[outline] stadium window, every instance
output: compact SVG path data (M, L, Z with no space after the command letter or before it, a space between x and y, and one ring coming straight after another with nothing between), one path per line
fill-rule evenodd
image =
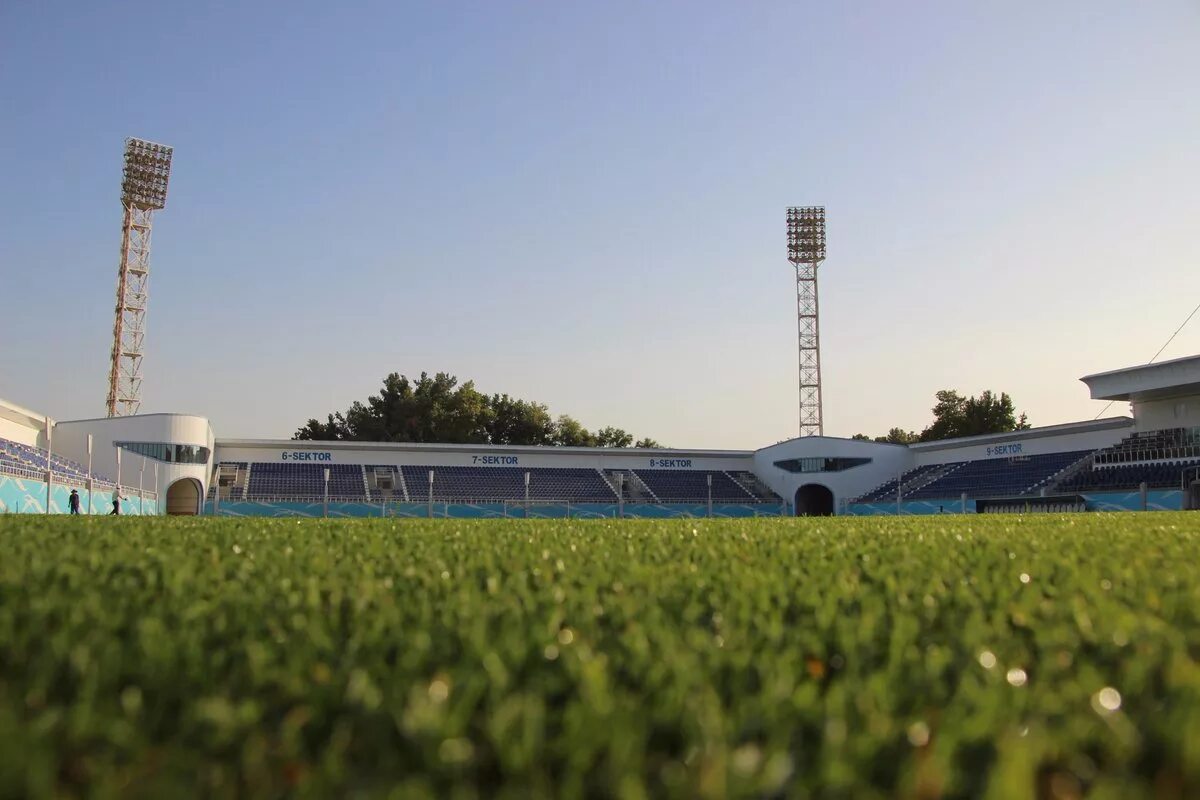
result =
M807 457L803 458L787 459L774 462L774 466L789 472L798 473L837 472L870 463L873 459L867 458L829 457Z
M117 446L126 451L149 458L167 463L194 464L204 464L208 462L210 453L209 448L196 445L140 442L116 442Z

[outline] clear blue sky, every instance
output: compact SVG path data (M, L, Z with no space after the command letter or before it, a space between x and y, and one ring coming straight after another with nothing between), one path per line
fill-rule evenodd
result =
M1078 376L1147 360L1200 298L1200 4L1194 2L794 3L51 3L14 0L0 4L0 273L5 301L0 321L0 396L63 419L103 413L121 214L118 199L123 138L132 134L176 147L168 206L155 220L143 411L189 410L210 416L219 436L287 436L303 422L373 393L387 372L451 371L484 389L539 400L593 428L611 424L679 446L758 447L792 435L796 426L795 310L782 221L788 204L826 204L830 255L820 274L827 433L838 435L926 425L937 388L1008 390L1036 425L1090 418L1098 412ZM1200 352L1200 319L1184 330L1164 358Z

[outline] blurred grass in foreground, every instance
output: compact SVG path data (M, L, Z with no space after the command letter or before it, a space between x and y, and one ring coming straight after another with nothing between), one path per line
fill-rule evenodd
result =
M0 796L181 796L242 795L502 797L559 796L1079 797L1200 796L1200 515L1155 514L795 520L544 521L0 518Z

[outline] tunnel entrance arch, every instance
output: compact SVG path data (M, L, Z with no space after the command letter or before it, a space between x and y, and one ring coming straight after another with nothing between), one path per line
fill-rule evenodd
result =
M169 486L166 493L166 506L165 510L168 515L195 515L199 513L201 487L198 480L191 478L185 478L176 481Z
M805 484L796 490L794 507L796 516L832 516L834 512L834 497L831 489L819 484Z

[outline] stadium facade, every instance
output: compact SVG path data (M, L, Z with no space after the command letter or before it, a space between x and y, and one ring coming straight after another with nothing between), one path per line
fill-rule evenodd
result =
M754 450L623 449L217 439L207 418L188 414L153 414L60 422L0 400L0 512L65 513L71 488L82 494L85 513L106 513L115 494L125 513L149 513L288 516L613 517L909 514L1109 510L1168 510L1200 507L1200 355L1083 377L1093 399L1129 402L1132 415L905 446L822 436L797 438Z

